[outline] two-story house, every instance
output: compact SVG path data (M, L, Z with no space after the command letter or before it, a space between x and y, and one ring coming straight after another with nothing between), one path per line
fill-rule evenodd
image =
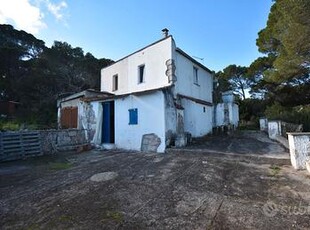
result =
M61 99L58 104L59 120L66 120L68 116L63 116L68 109L76 111L77 127L86 130L86 135L93 144L106 147L135 150L164 152L168 146L182 146L186 145L188 137L200 137L212 132L212 127L221 122L215 112L221 115L218 111L223 112L220 108L214 107L212 98L213 92L213 74L209 69L176 46L173 36L168 35L168 30L164 29L164 37L160 40L141 49L117 61L111 65L101 70L101 92L92 92L92 94L77 94Z
M113 64L101 70L101 90L115 95L109 99L102 102L102 122L101 139L102 143L112 143L118 148L140 150L143 144L148 144L156 147L158 152L162 152L170 145L186 143L187 132L194 137L206 135L212 131L213 115L212 101L213 81L213 76L210 70L177 47L172 36L168 36L168 30L163 30L164 34L164 38L137 51L117 61ZM153 134L145 136L148 138L147 142L143 142L143 138L145 134Z

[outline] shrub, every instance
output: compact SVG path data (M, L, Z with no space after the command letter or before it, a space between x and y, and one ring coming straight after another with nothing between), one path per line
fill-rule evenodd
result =
M298 124L303 124L303 130L306 131L310 131L310 105L306 105L294 107L285 107L277 103L274 104L270 106L268 106L265 112L265 115L268 119L273 120L281 120L287 122Z

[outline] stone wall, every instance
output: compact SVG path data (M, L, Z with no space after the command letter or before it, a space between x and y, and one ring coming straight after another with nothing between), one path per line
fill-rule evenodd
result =
M268 121L268 132L269 138L274 139L278 136L282 136L286 138L287 138L287 133L290 132L301 132L303 128L303 125L290 123L285 122L281 121Z
M62 151L67 151L76 150L81 146L89 144L89 140L87 140L85 130L73 129L66 129L62 130L50 130L38 131L40 132L41 140L41 147L43 154L48 154L57 152Z

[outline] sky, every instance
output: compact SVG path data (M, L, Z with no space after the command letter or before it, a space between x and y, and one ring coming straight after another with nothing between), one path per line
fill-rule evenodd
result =
M271 0L160 0L21 0L0 0L0 24L12 24L16 29L23 30L43 40L49 48L55 40L69 43L74 47L81 47L85 53L89 52L98 58L106 58L117 60L162 38L162 29L167 28L175 40L177 46L192 56L197 57L200 62L212 70L219 71L231 64L246 66L250 65L257 57L261 56L256 45L257 33L265 27L272 2Z

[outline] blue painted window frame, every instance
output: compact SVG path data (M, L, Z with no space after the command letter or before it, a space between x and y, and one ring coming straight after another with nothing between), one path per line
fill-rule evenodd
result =
M136 107L135 109L131 109L127 110L129 111L129 125L137 125L138 123L138 110Z

